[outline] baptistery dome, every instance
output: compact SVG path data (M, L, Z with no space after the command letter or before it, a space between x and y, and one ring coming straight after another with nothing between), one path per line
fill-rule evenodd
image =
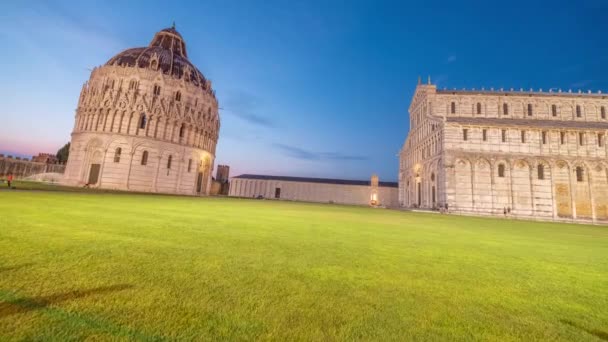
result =
M199 195L208 194L220 125L217 100L210 81L189 61L184 38L172 27L157 32L148 47L130 48L110 58L108 62L92 71L89 81L84 84L79 99L65 179L66 184L134 191L142 191Z

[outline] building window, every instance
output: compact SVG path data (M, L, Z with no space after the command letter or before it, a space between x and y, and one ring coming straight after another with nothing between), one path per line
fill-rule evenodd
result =
M528 116L532 116L533 114L533 106L532 104L528 104L527 107L527 114Z
M158 85L154 85L153 91L153 95L157 95L156 96L160 95L161 87Z
M181 92L177 91L175 94L175 100L177 101L181 101Z
M466 141L468 140L468 129L463 129L463 140Z
M542 144L546 144L547 142L547 132L544 131L541 133L542 137Z
M143 112L140 117L139 123L139 127L140 129L144 129L146 126L147 118L146 120L146 116Z
M557 116L557 107L554 103L552 106L552 116L555 117Z
M560 132L560 144L563 144L561 145L565 144L565 132Z
M604 134L600 133L598 135L598 145L599 147L603 147L604 143Z
M577 168L576 166L576 174L577 182L583 182L584 180L584 171L582 167L578 166Z
M137 86L137 84L136 80L131 80L129 84L129 89L131 90L135 90Z
M582 116L581 109L580 105L577 105L576 108L576 117L580 117L579 118Z
M120 161L120 160L122 149L120 147L115 150L114 159L114 163L119 163Z
M189 159L188 163L187 172L189 173L191 172L192 160L193 159Z
M482 110L482 106L481 103L477 103L476 107L477 113L477 114L481 114Z
M503 164L499 164L498 167L498 177L504 178L505 176L505 165Z
M456 106L455 102L451 102L451 114L455 114L456 112Z
M433 173L431 173L431 181L435 181L435 174Z
M540 164L539 164L537 168L538 178L540 180L544 180L544 165Z
M168 156L167 165L167 169L171 169L172 159L172 155L170 155Z
M501 129L501 136L502 142L506 142L507 138L506 140L507 136L507 131L503 129L502 131Z
M521 131L521 141L522 143L526 143L526 131Z
M182 124L180 128L179 135L180 138L183 138L184 137L185 129L185 124Z
M584 133L579 133L579 145L583 146L584 144Z
M482 132L482 137L483 141L487 141L487 129L483 129Z
M509 114L509 110L508 105L509 104L505 103L503 105L503 115L507 115Z
M147 165L148 157L148 151L143 151L141 162L141 165Z
M601 119L606 119L606 109L603 105L600 110L601 112Z

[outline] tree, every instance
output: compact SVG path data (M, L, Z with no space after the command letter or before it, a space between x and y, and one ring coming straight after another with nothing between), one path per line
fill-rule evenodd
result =
M69 142L66 144L61 148L57 151L56 156L58 160L60 163L64 163L67 162L69 155L70 144Z

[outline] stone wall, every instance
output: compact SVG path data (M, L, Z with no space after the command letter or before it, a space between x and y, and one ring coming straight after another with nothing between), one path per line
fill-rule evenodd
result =
M245 179L241 178L232 178L230 183L229 196L240 197L255 198L259 196L270 199L274 199L277 189L280 189L280 197L276 199L298 201L325 203L347 204L352 205L370 205L372 187L359 185L330 184L306 182L300 182L273 180ZM398 188L392 187L378 186L378 205L389 207L398 207Z
M211 172L213 167L214 157L208 152L196 148L182 147L169 142L161 143L143 138L127 137L117 134L106 134L102 135L83 133L73 134L69 158L64 180L65 185L82 186L90 182L91 170L93 165L99 165L99 180L89 186L102 188L129 191L169 193L192 195L204 195L209 194L211 185ZM148 155L144 162L144 154ZM199 182L199 174L202 178Z
M40 163L29 161L29 160L0 155L0 177L5 178L10 172L15 179L19 179L42 173L64 173L65 165Z

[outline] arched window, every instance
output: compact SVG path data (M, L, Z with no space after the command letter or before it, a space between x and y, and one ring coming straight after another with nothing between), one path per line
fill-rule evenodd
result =
M191 171L192 163L192 159L189 159L188 163L187 172L190 173Z
M606 109L603 105L600 110L601 114L601 117L602 119L606 119Z
M560 132L560 144L563 144L561 145L565 144L565 132Z
M501 129L501 138L502 142L506 142L507 138L507 132L504 128L502 131Z
M185 124L182 124L180 128L179 135L180 138L183 138L184 137L185 129Z
M530 102L527 107L527 112L528 116L532 116L533 114L533 106Z
M145 129L147 121L147 119L145 113L140 114L139 127L141 129Z
M169 155L167 163L167 169L171 169L172 159L172 155Z
M158 61L156 60L152 60L151 64L150 66L152 70L157 70L158 68Z
M476 107L477 113L477 114L481 114L482 110L482 106L481 103L477 103Z
M509 113L509 108L507 103L504 103L503 106L503 115L508 115Z
M498 167L498 177L504 178L505 176L505 165L503 164L499 164Z
M181 101L181 92L177 91L175 94L175 100L177 101Z
M604 134L600 133L598 133L597 137L598 145L599 147L603 147L604 145Z
M463 129L463 140L466 141L468 140L468 129Z
M114 163L119 163L120 161L121 154L122 150L119 146L118 148L116 148L114 156Z
M135 90L137 86L137 84L136 80L131 80L129 84L129 89L131 90Z
M539 180L544 180L544 165L540 164L539 164L537 168L537 171L538 175L537 175Z
M577 105L576 108L576 116L580 118L582 115L581 109L580 105Z
M526 131L522 130L521 133L521 141L522 143L526 143Z
M141 165L147 165L148 157L148 151L143 151L141 161Z
M584 180L584 171L582 167L578 166L577 168L576 166L576 174L577 182L583 182Z
M483 129L482 132L482 139L483 141L487 141L487 129Z
M160 86L155 84L153 88L153 95L157 95L156 96L160 95L161 89L161 87Z
M555 117L557 116L557 107L554 103L552 106L552 116Z
M431 181L435 181L435 174L433 173L431 173Z
M455 102L451 102L451 114L455 114L456 112L456 104Z
M584 145L584 133L579 133L579 145L582 146Z

